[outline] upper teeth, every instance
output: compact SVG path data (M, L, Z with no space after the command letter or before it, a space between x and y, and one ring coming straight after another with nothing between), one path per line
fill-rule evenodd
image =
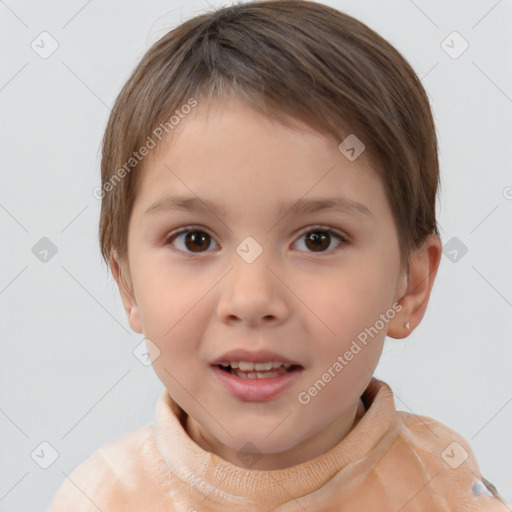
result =
M264 370L269 370L281 367L289 368L291 365L287 363L275 362L270 362L258 363L242 361L238 362L232 362L224 361L220 363L224 367L230 366L232 368L237 368L243 371L250 371L255 370L259 371Z

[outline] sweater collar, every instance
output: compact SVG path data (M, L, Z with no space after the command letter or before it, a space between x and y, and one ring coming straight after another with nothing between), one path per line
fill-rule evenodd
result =
M190 438L184 427L185 411L171 398L166 389L163 390L156 407L155 435L156 442L163 458L173 474L191 486L201 488L208 493L208 488L218 496L222 495L237 496L253 501L271 503L278 505L290 500L294 496L302 496L312 493L322 487L338 472L346 466L368 455L371 450L375 448L386 434L396 426L396 410L393 395L389 386L373 376L361 397L367 411L349 434L330 450L304 463L283 469L264 471L241 468L210 452L206 451Z

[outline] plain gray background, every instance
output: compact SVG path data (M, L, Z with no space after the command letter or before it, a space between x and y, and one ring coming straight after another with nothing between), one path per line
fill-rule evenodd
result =
M150 367L143 366L133 353L144 337L130 330L116 285L101 261L97 233L100 203L91 193L99 184L100 143L111 106L128 76L150 45L179 23L210 7L206 1L104 1L98 0L32 1L0 0L0 140L1 156L0 221L1 234L0 299L2 342L0 397L0 511L45 511L61 483L78 464L103 445L153 421L156 403L163 386ZM404 341L388 338L375 376L389 383L394 392L397 409L435 418L463 435L472 447L483 475L512 503L512 268L512 159L510 150L512 109L512 2L508 0L453 1L401 0L392 1L323 1L360 19L391 42L413 66L429 94L439 134L442 185L438 212L445 251L423 323ZM48 238L58 251L44 262L34 255L48 242ZM31 45L44 46L48 51L53 37L59 47L45 59ZM465 40L470 46L459 56Z

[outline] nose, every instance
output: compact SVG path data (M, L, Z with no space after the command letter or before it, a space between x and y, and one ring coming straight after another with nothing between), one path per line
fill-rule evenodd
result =
M271 323L278 324L284 322L289 314L289 308L286 300L287 286L283 283L284 279L271 267L264 253L250 264L237 256L234 260L234 266L221 283L221 294L217 308L218 317L224 323L242 323L252 326Z

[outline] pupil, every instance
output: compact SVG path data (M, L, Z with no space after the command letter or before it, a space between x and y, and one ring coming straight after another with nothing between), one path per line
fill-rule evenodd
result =
M311 232L306 234L306 243L308 246L308 248L317 248L325 249L329 246L329 242L328 238L329 236L326 232L318 231L316 232ZM308 242L313 242L313 246L309 247ZM322 233L319 237L316 233Z
M209 247L207 242L204 248L202 246L209 235L206 233L199 231L192 231L187 234L185 243L187 244L187 249L198 252L196 249L200 250ZM191 246L188 245L188 242L192 242Z

